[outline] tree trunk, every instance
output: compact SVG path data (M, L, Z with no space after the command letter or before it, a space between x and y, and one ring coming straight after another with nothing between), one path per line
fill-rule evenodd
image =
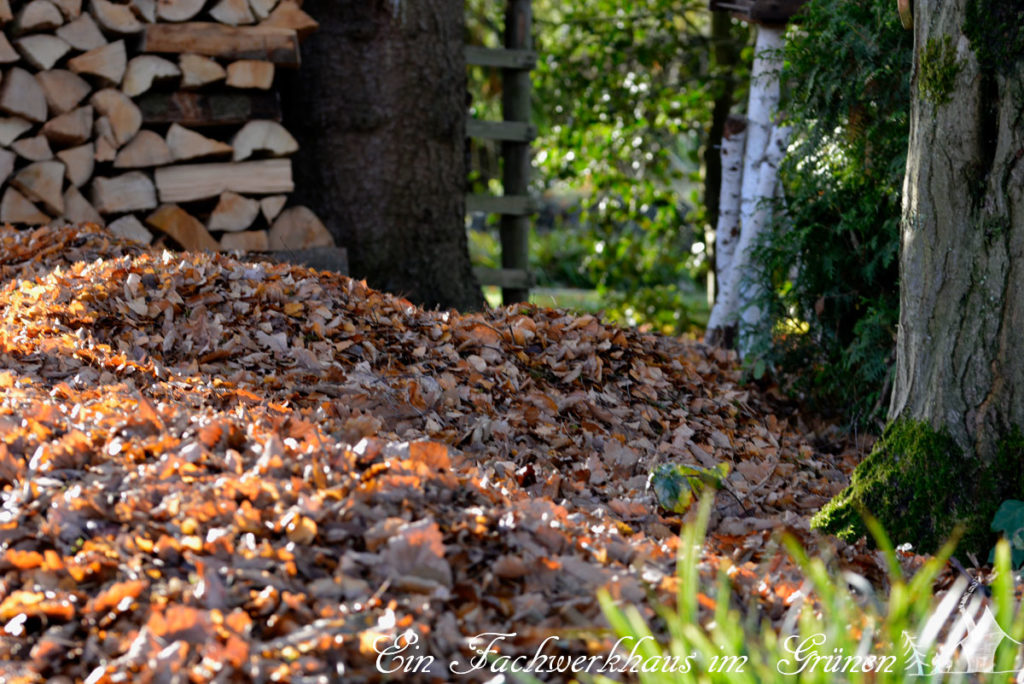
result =
M1015 427L1024 427L1024 360L1019 339L1024 325L1024 135L1024 121L1019 114L1024 95L1021 55L991 54L1012 39L997 33L1000 20L1020 20L1021 10L995 0L918 0L915 23L915 97L912 104L909 154L905 180L901 259L901 309L895 382L889 418L928 421L935 429L945 429L963 451L991 460L999 442ZM1018 22L1007 28L1017 32Z
M784 45L784 30L760 25L757 30L754 59L750 81L745 149L741 185L740 242L751 244L750 237L744 242L743 236L758 229L750 224L761 201L770 200L771 196L763 197L758 194L760 186L759 180L780 99L779 75L782 64L781 51ZM718 296L709 318L706 340L717 345L733 337L727 329L736 325L740 313L751 301L743 296L751 294L751 288L740 289L742 280L746 274L737 268L738 257L719 254L717 266L718 278ZM748 340L753 339L749 333L740 336Z
M303 68L291 77L284 90L283 105L287 125L301 144L295 160L296 199L316 210L339 242L348 249L353 276L366 279L371 286L405 296L422 305L473 309L482 306L482 295L471 269L464 221L466 88L463 3L452 0L307 0L303 8L320 22L320 30L303 43Z
M713 11L712 16L710 38L712 46L712 66L718 89L714 101L707 143L704 149L705 176L703 189L706 212L705 242L709 268L707 280L708 304L713 307L717 293L716 267L718 254L715 230L719 222L719 205L723 179L723 163L720 149L726 133L726 124L733 106L736 83L735 71L739 58L740 42L733 35L731 13L724 11Z
M983 555L995 541L989 525L1003 500L1021 498L1024 486L1024 359L1019 341L1024 319L1024 122L1024 43L1019 36L1024 8L997 0L917 0L914 9L915 57L910 138L904 190L900 267L901 306L894 387L887 431L870 455L855 469L850 486L815 517L813 525L851 540L867 532L860 515L866 510L878 518L895 544L910 542L922 552L933 552L961 527L961 547Z

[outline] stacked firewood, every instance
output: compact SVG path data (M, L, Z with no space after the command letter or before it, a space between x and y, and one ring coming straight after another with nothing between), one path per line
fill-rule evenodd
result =
M105 225L118 234L146 243L162 242L188 249L295 250L334 244L329 232L308 208L287 205L293 183L290 156L298 150L297 142L280 123L280 104L274 85L277 70L299 66L299 40L318 28L299 0L0 0L0 194L0 222L25 225L88 221Z

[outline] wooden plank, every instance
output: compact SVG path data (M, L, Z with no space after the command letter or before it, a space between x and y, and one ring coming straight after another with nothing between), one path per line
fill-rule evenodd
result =
M526 122L510 121L497 122L474 119L468 119L467 124L467 137L493 140L519 142L529 142L536 138L537 132L536 127Z
M48 108L44 91L30 73L18 67L14 67L5 74L0 92L0 109L12 115L23 118L36 123L43 123L47 120Z
M155 173L156 184L162 202L185 202L217 197L224 192L230 191L242 194L266 194L289 193L294 189L290 159L272 159L268 160L231 163L194 164L170 166L157 169Z
M266 152L275 157L285 157L298 151L299 147L297 142L285 128L277 122L255 120L248 123L232 137L231 145L234 150L233 161L241 161L247 159L257 152Z
M102 215L143 211L155 208L158 204L154 185L146 173L134 171L115 177L95 177L92 183L92 204Z
M271 250L298 250L322 247L335 247L334 239L328 230L311 209L303 206L296 206L283 211L274 222L268 234L269 245Z
M236 233L227 233L222 236L220 242L220 247L224 250L250 252L269 251L269 241L267 231L263 230L257 231L248 231Z
M10 184L31 201L42 203L45 209L55 216L60 216L64 210L62 194L62 182L66 171L63 163L56 161L43 161L31 164L23 169L11 179Z
M245 231L252 226L260 212L260 204L257 200L245 197L232 192L226 192L221 195L217 205L211 214L208 223L208 229L215 231L225 231L232 232Z
M495 49L476 46L465 46L465 57L468 65L501 68L530 70L536 66L537 54L534 50L516 49Z
M165 204L146 219L148 225L158 229L171 237L185 249L192 251L218 251L220 247L219 243L210 235L205 226L189 213L174 204Z
M503 268L526 271L529 267L529 255L530 211L516 214L503 213L500 220L501 262ZM502 141L502 186L509 197L527 196L531 172L530 151L528 142L512 141ZM505 70L502 79L502 117L504 121L530 123L532 88L530 73L525 70L511 71ZM531 35L532 17L531 0L508 0L506 4L504 45L507 49L528 50L533 48ZM529 288L503 287L503 302L505 306L529 299Z
M115 86L120 84L124 76L127 66L127 55L124 40L119 40L115 42L89 51L69 60L67 64L71 71L77 74L83 74L97 76L107 84Z
M281 121L280 103L276 93L205 94L181 91L171 94L150 93L138 98L136 102L143 114L144 124L151 125L178 123L187 127L227 126L242 125L253 119Z
M298 67L300 63L298 34L292 29L260 26L246 26L236 27L208 22L189 22L180 24L150 24L146 26L140 45L141 52L160 53L191 53L234 60L241 59L253 59L269 61L283 66Z
M466 211L470 213L475 212L491 213L509 216L527 216L537 212L539 208L536 201L531 197L522 195L515 196L466 195Z
M177 124L172 124L166 136L166 144L170 151L173 162L194 160L211 157L230 156L234 149L229 145L208 137Z
M196 16L206 3L206 0L161 0L156 6L155 10L157 18L162 21L171 22L184 22L189 20Z
M297 31L300 39L305 39L319 28L318 22L300 9L301 1L296 2L292 0L281 0L276 9L271 12L267 19L260 23L264 26L272 26L292 29Z
M504 289L512 289L529 290L534 284L533 275L528 271L513 269L495 269L480 267L475 267L474 273L479 283L485 286L498 286Z

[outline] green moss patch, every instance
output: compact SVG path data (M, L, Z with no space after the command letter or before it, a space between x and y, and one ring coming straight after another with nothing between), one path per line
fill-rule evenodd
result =
M1002 501L1009 498L1021 498L1024 488L1024 439L1016 429L1000 446L997 457L989 464L964 454L947 433L935 431L927 422L899 421L890 425L872 452L854 471L850 485L815 516L812 526L852 542L868 533L860 512L868 512L879 520L895 544L910 542L919 552L934 552L960 528L964 531L959 546L961 550L987 554L995 539L989 527L995 512Z
M955 81L963 66L963 62L957 59L956 50L949 35L945 35L942 39L930 38L921 52L919 63L920 67L920 92L925 99L937 106L950 102L955 85Z

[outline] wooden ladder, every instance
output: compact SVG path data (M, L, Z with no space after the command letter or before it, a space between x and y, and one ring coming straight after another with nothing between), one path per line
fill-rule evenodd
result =
M501 141L503 195L466 195L466 211L500 214L501 269L476 268L475 272L480 284L501 286L504 305L528 300L533 280L529 268L529 237L531 216L539 210L538 204L529 194L530 166L530 144L536 136L536 128L530 123L531 105L531 88L530 71L536 66L537 56L532 47L532 17L531 0L508 0L505 17L504 49L467 46L465 52L467 65L498 68L502 69L502 103L503 121L498 122L473 119L467 122L467 137Z

